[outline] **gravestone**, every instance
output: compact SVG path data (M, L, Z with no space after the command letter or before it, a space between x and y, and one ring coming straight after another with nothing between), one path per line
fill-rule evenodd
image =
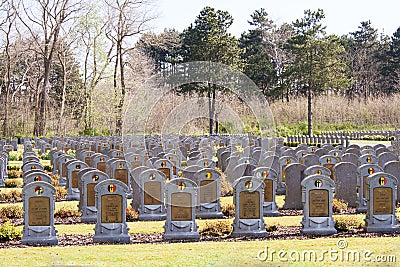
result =
M317 155L313 154L308 154L301 158L300 157L299 163L300 163L308 167L316 165L319 165L319 157Z
M195 218L195 208L197 204L197 193L198 189L196 183L186 178L178 178L170 180L166 185L166 202L167 216L164 227L163 240L199 240L200 236Z
M243 164L238 164L238 165L234 167L231 175L234 179L234 181L239 178L245 176L250 176L254 173L252 172L258 167L256 166L251 164L245 163L241 163Z
M359 166L357 170L357 195L356 208L357 212L366 212L367 210L367 200L366 202L367 186L366 181L369 175L371 175L377 172L383 172L383 169L379 166L375 164L365 164L360 166Z
M30 172L23 175L24 185L24 186L32 182L42 181L47 183L52 184L52 180L50 176L43 171L37 170Z
M98 243L130 243L130 237L128 233L128 228L126 222L126 208L127 204L126 200L126 196L129 191L127 185L120 181L113 179L108 179L99 183L94 187L97 211L97 219L95 227L95 233L93 237L93 242Z
M196 181L194 177L195 173L200 170L204 168L202 167L197 165L193 165L186 168L179 172L178 173L178 177L182 177L187 178L193 181L193 182L197 182Z
M335 157L340 158L342 157L344 153L340 150L338 149L334 149L330 151L329 152L328 154Z
M267 167L257 167L253 172L252 176L256 178L264 181L264 187L263 212L263 216L279 216L278 208L276 202L276 191L277 177L278 175L275 170Z
M202 158L197 161L195 165L201 166L203 168L211 168L215 169L216 165L216 164L212 159L208 158Z
M327 155L320 157L319 161L321 165L327 168L331 171L331 175L330 176L333 181L334 178L334 171L333 167L336 166L334 165L340 162L339 158L332 156L328 155Z
M181 160L180 156L176 154L169 153L165 155L165 158L172 162L173 166L173 174L176 178L177 175L177 172L181 170Z
M138 206L137 210L139 214L138 216L138 220L143 221L147 221L151 220L153 221L162 220L166 220L166 212L164 202L165 185L166 181L165 174L155 169L148 169L143 171L139 175L139 199L140 203Z
M141 173L146 170L149 170L150 168L146 166L139 166L132 170L131 171L130 179L131 179L132 199L131 206L134 210L138 211L142 202L142 188L141 183L139 179Z
M329 176L331 175L331 171L327 168L320 165L312 165L314 166L307 167L304 171L304 177L305 177L317 174L320 175Z
M396 155L393 154L389 152L385 152L381 153L378 157L378 165L382 167L388 162L391 161L396 161L397 159Z
M366 232L400 232L400 227L398 224L398 220L395 213L396 211L396 205L397 193L396 186L398 186L398 182L397 178L389 174L381 172L382 173L376 173L368 177L366 182L367 186L367 212L365 220L365 226L364 228Z
M158 159L160 160L156 160L153 164L154 168L160 171L165 174L166 180L167 181L171 180L172 179L176 176L173 175L173 166L172 162L166 159Z
M23 198L24 220L24 227L22 233L23 235L21 241L22 244L35 245L55 245L59 243L56 235L57 231L54 225L55 194L55 189L50 183L39 181L27 184L22 190Z
M135 168L140 166L144 166L144 159L142 155L138 154L132 154L128 155L127 153L126 158L126 159L129 164L129 166L131 170L135 169Z
M312 175L307 177L301 182L302 192L303 214L302 223L302 233L309 235L327 235L336 234L335 223L332 214L332 204L335 185L333 181L329 176L319 175Z
M285 168L286 176L287 174L286 189L285 203L282 209L294 209L298 210L303 208L301 200L301 182L305 173L303 173L307 166L297 163L292 163Z
M398 161L388 161L383 167L384 172L392 175L397 178L398 181L400 181L400 162ZM398 185L397 188L397 202L400 202L400 185Z
M79 171L88 167L84 162L77 160L71 160L66 164L67 172L67 176L66 185L68 194L67 195L66 199L67 201L74 200L79 200L80 198L79 185L79 180L78 175Z
M106 163L108 164L107 170L108 168L108 174L111 179L115 179L120 181L124 183L128 186L129 190L131 188L130 181L129 176L130 178L130 174L129 167L127 161L115 158L115 160L110 160ZM127 196L129 199L132 198L132 194L129 192Z
M327 149L323 148L318 148L320 149L315 150L315 155L317 155L319 157L325 156L329 154L329 151Z
M274 170L278 173L279 171L279 158L280 157L271 155L259 160L258 168L259 167L266 167L270 168Z
M107 173L107 167L106 163L110 158L107 156L103 154L95 153L97 154L93 154L90 159L91 164L89 165L93 168L95 168L105 173Z
M277 194L279 194L281 195L286 193L286 174L285 170L286 166L291 165L289 164L295 163L297 162L296 158L287 156L284 156L279 158L278 180L277 187Z
M344 153L342 156L342 162L349 162L357 166L359 166L359 162L358 161L359 157L355 154L351 153Z
M334 170L335 175L334 179L336 187L335 191L336 195L335 195L337 199L341 199L347 202L349 207L356 207L357 195L357 166L352 163L348 162L342 162L335 165Z
M105 180L109 179L108 175L96 169L92 168L86 168L78 172L78 176L80 183L79 189L80 193L80 197L79 210L81 213L81 221L85 223L95 223L97 220L97 213L95 193L94 189L97 184Z
M359 149L355 148L347 148L345 152L346 153L351 153L357 155L359 158L361 155L361 153Z
M361 156L360 156L358 160L360 166L366 164L378 164L378 159L372 154L365 154Z
M233 230L231 234L232 237L248 236L255 237L266 237L268 234L265 228L265 224L263 218L263 200L264 182L251 176L245 176L236 180L233 185L234 189L234 193L235 217L232 226L233 226Z
M221 174L217 171L211 168L205 168L198 171L194 174L194 179L198 186L197 202L196 211L196 218L223 218L223 215L221 211L220 198L220 182Z

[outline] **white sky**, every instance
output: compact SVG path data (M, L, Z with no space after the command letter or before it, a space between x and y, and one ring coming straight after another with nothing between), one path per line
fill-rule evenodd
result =
M391 36L400 26L400 0L289 0L155 0L155 4L158 8L159 18L153 22L153 32L161 32L166 28L174 28L180 31L192 24L204 6L210 6L222 10L227 11L234 17L234 22L229 31L236 36L251 28L247 21L250 20L250 16L256 9L265 8L271 18L279 25L285 22L290 23L296 19L302 18L306 9L316 10L319 8L323 8L326 18L322 21L326 28L327 33L341 35L356 31L361 21L370 20L374 28L378 29L379 33L383 32L387 35Z

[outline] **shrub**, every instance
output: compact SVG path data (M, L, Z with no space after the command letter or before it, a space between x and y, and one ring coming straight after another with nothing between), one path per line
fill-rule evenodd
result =
M7 165L7 170L12 170L19 171L20 169L20 167L19 166L11 165Z
M20 239L22 236L22 234L20 230L9 222L5 222L0 228L0 240L3 241L7 241L16 239Z
M236 205L228 203L230 204L224 204L221 209L221 210L224 215L224 216L229 217L234 217L235 215L235 206Z
M232 186L228 180L227 182L226 175L224 174L222 174L221 179L221 196L232 196L234 191Z
M11 190L13 191L5 192L1 192L0 190L0 201L3 202L17 202L22 201L22 192L18 190Z
M16 170L12 170L8 172L8 178L12 179L17 178L19 178L19 175L17 171Z
M11 188L22 187L23 185L23 179L21 178L16 178L14 179L6 179L4 182L6 188Z
M333 199L332 203L333 213L342 213L347 209L348 205L348 203L343 200L339 200L335 198L336 199Z
M59 186L54 187L56 188L56 201L58 201L65 200L68 193L67 189L65 187Z
M276 225L272 224L273 225L266 225L265 229L269 232L270 231L274 231L278 230L278 226L280 225Z
M221 237L228 236L232 232L232 228L231 221L229 220L212 220L208 221L205 221L204 225L199 231L199 232L202 236Z
M138 212L134 209L131 207L127 207L126 210L126 221L131 222L136 221L138 217Z
M44 153L40 155L40 158L43 160L50 160L50 154L48 153Z
M21 154L15 151L11 151L9 154L9 161L18 161L21 156L22 158Z
M65 206L64 206L55 211L54 214L55 217L64 218L73 217L77 217L81 216L81 213L76 209L71 207Z
M9 205L2 207L0 210L0 217L6 218L9 219L19 219L23 218L24 211L23 211L22 207L21 207L17 205Z
M339 231L347 231L353 229L361 229L363 228L365 223L363 219L361 217L349 215L346 215L342 216L335 216L335 223L336 221L335 228Z
M45 171L52 172L53 168L51 165L44 165L44 167L43 167Z

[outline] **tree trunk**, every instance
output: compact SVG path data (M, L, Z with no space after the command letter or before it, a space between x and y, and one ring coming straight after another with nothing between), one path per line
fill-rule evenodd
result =
M312 134L312 98L311 87L309 86L307 90L308 94L308 135L311 136Z
M215 84L211 85L212 84L208 83L208 95L209 113L209 134L212 135L214 134L214 122L215 110L216 92L216 86Z
M124 63L122 51L122 46L119 50L120 52L119 57L120 57L119 61L120 71L120 78L121 94L119 97L119 101L117 105L117 109L116 128L116 135L121 136L122 136L122 132L123 120L122 116L124 103L126 92L126 88L124 72Z

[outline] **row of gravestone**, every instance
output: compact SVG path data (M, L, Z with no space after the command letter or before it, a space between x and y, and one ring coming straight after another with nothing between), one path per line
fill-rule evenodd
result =
M337 135L348 136L353 140L359 140L363 138L365 136L383 136L389 139L391 136L395 136L399 134L400 132L397 130L389 130L381 131L375 130L377 131L340 131L328 132L324 132L321 134L330 135Z
M295 135L297 136L288 136L287 138L287 142L291 143L314 144L341 144L346 147L350 144L350 137L341 135L310 135L312 136L305 135L299 136Z

